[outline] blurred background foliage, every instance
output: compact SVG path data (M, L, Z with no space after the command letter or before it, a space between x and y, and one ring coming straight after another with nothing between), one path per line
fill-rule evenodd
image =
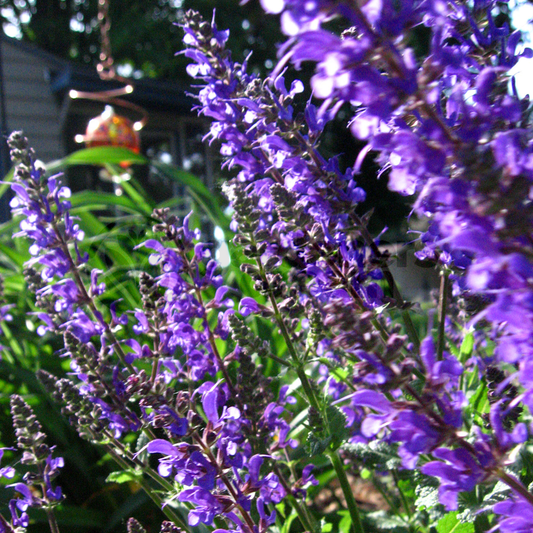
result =
M272 66L276 52L276 43L283 41L277 20L273 17L267 17L257 1L251 1L240 7L238 2L214 0L126 0L112 1L108 2L111 22L110 39L116 64L138 77L143 76L172 79L186 77L185 71L186 59L181 57L175 58L174 54L181 49L182 32L176 25L183 11L193 8L210 19L215 8L218 22L231 30L230 46L236 57L246 56L253 48L254 52L250 65L259 71ZM97 0L0 0L0 15L5 33L36 44L43 49L60 57L88 65L97 65L100 48L100 35L97 14Z

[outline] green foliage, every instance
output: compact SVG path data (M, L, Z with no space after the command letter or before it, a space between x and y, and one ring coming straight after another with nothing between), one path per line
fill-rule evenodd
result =
M399 467L401 462L397 453L397 446L392 446L380 441L372 441L368 443L352 443L344 445L343 449L353 455L362 464L369 470L378 471L388 471Z
M306 451L311 457L323 454L328 449L333 451L338 449L342 445L348 434L346 427L346 418L340 409L334 406L327 406L324 412L322 428L312 428L307 438L306 445Z
M459 355L459 360L463 363L472 355L474 347L474 336L472 332L467 332L461 345Z
M112 483L121 484L125 483L138 482L143 477L143 473L139 470L129 469L128 470L124 470L113 472L107 476L106 481L108 483Z
M473 523L466 523L459 520L457 512L450 512L440 519L436 527L438 533L475 533L475 528Z
M377 511L372 513L368 513L365 517L367 523L374 529L389 533L409 533L409 527L405 520L401 518L382 511Z
M2 324L6 351L0 364L1 445L8 446L13 443L8 408L9 395L22 394L33 407L51 441L60 446L68 465L61 483L70 500L58 510L59 523L73 531L95 533L104 519L108 533L121 530L124 520L134 512L141 514L151 504L139 488L144 474L133 467L117 471L110 455L106 455L78 437L64 420L57 406L45 397L35 374L41 368L61 377L72 371L66 362L57 356L62 346L60 340L48 334L42 339L36 335L37 319L31 314L37 311L22 276L22 266L30 257L25 243L12 240L11 236L16 227L16 220L0 226L0 272L6 276L5 297L16 305L13 322ZM438 484L436 480L402 468L397 446L378 441L363 443L347 443L346 416L340 407L329 405L329 398L322 397L310 408L300 391L305 372L293 384L290 393L297 393L299 411L291 422L291 437L306 441L305 452L298 450L284 465L298 484L292 461L314 462L320 489L335 484L346 471L349 475L342 489L345 497L351 487L350 482L356 475L382 494L388 510L371 508L361 516L366 530L396 533L469 533L490 530L488 508L508 495L509 488L501 482L490 493L480 486L477 493L460 494L458 512L446 513L438 501ZM144 252L135 248L151 236L153 207L176 207L177 199L171 199L157 206L135 178L134 170L125 180L124 162L133 171L137 165L150 165L153 171L181 184L198 210L201 218L228 232L229 220L215 194L193 175L171 166L149 161L143 157L121 148L95 148L80 151L47 166L51 173L77 165L97 164L104 167L120 188L122 195L82 191L71 197L72 211L85 233L82 250L91 253L88 269L98 268L108 288L101 300L105 307L120 299L118 313L141 307L137 276L142 271L155 272ZM291 380L298 363L288 363L287 343L278 329L263 318L246 319L246 325L272 348L278 359L255 355L267 380L274 380L273 391ZM466 417L479 422L489 407L486 381L475 366L462 375L462 386L469 404ZM324 515L310 507L309 513L319 517L308 530L336 533L349 533L355 525L354 513L338 509ZM233 261L222 275L235 293L254 294L253 282L238 269L245 260L241 252L230 246ZM277 506L279 515L276 527L279 533L301 533L301 512L286 503ZM334 363L325 358L311 362L315 354L310 346L306 363L317 362L329 365L336 379L347 382L358 362ZM530 449L523 447L514 473L526 486L533 483L533 461ZM460 346L452 349L463 363L476 351L473 332L466 332ZM126 448L137 451L139 459L146 460L148 437L131 435ZM423 394L426 383L422 379L410 382L413 396ZM318 373L316 365L310 372L310 390L319 391L315 383ZM218 338L215 343L223 356L232 350ZM46 529L44 517L37 514L36 533ZM334 469L327 459L338 453L342 454ZM139 368L150 370L149 363L139 362ZM161 520L161 514L155 514L153 523ZM84 505L77 521L76 509ZM281 269L285 275L289 267L284 264ZM314 495L320 490L311 488L309 494ZM268 295L257 299L266 303ZM111 484L102 491L104 481Z

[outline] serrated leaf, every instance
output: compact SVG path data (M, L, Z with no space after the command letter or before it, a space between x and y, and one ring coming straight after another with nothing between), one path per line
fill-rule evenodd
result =
M430 486L426 486L422 487L417 487L416 492L417 498L416 496L415 505L418 510L430 509L434 507L439 504L438 493L438 488Z
M112 472L107 476L106 482L120 484L132 482L138 482L142 477L142 472L138 470L130 469L129 470Z
M398 517L390 514L384 511L377 511L375 512L367 513L364 518L375 526L374 527L380 531L391 531L395 533L408 533L408 529L406 526L405 521Z
M492 505L507 498L510 490L506 484L501 481L497 481L492 490L492 491L485 495L483 499L483 504L488 505Z
M325 415L326 428L334 448L335 450L343 443L347 436L346 422L346 418L340 409L334 406L328 406Z
M331 442L331 437L321 438L311 432L308 435L305 445L305 449L309 456L313 457L315 456L322 455L328 447Z
M380 441L373 441L367 444L359 443L345 444L342 448L353 454L364 463L369 470L390 470L396 468L400 465L401 461L397 453L397 446L384 443Z
M439 520L436 527L438 533L475 533L475 526L471 523L463 523L459 521L458 514L455 510L454 512L449 513Z

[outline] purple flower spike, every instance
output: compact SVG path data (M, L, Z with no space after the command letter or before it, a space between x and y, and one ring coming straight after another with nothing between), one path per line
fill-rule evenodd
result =
M480 466L471 454L467 451L463 449L451 450L441 448L434 451L433 455L439 458L443 459L448 462L435 461L427 463L422 466L421 470L424 474L434 476L440 478L439 501L449 510L453 510L457 509L457 497L460 492L470 492L473 488L488 475Z

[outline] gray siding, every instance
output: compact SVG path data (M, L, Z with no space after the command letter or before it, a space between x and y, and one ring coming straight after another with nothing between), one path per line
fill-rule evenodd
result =
M18 130L23 130L31 145L35 149L37 157L45 162L57 159L64 155L59 117L60 111L47 80L47 65L45 61L27 52L8 42L1 40L4 78L4 89L6 104L6 122L9 131Z

